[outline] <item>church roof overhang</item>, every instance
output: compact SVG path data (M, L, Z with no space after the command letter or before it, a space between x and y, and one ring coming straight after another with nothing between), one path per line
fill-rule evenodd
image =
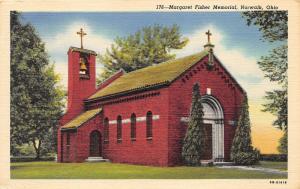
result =
M98 108L96 109L88 110L77 116L67 123L61 127L61 130L69 130L76 129L88 121L93 118L97 115L102 111L102 108Z
M168 81L164 81L166 82L157 83L153 85L150 85L138 88L133 89L126 91L124 91L117 93L105 96L91 99L87 99L83 101L86 103L92 103L98 101L108 100L113 99L119 97L135 94L141 92L150 91L148 90L153 90L168 86L170 85L170 82Z

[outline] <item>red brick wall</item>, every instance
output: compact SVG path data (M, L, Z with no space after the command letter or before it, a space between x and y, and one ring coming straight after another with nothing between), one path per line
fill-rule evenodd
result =
M153 136L152 140L146 140L146 121L136 121L136 140L131 142L130 129L130 122L126 123L122 123L122 143L117 143L117 124L109 124L109 143L104 145L104 157L109 159L113 162L117 162L149 165L166 166L168 161L167 156L168 153L167 148L167 135L168 119L167 115L168 109L168 94L166 89L161 89L155 92L160 92L159 95L133 100L126 102L112 104L103 106L104 114L103 120L106 116L111 121L116 120L118 115L122 115L122 120L126 119L130 119L132 113L135 113L137 118L140 117L145 117L148 111L152 111L153 115L158 115L160 116L158 120L153 120ZM142 93L138 95L149 94L149 92Z
M90 146L90 135L92 131L96 130L100 132L101 134L101 138L102 150L103 148L103 124L102 114L100 113L99 115L85 123L84 125L78 128L77 137L77 142L75 145L77 150L76 155L77 153L76 162L81 162L85 160L89 155Z
M181 154L182 142L187 128L186 124L180 122L180 118L188 116L190 111L192 96L192 90L193 86L197 81L200 85L200 94L205 96L207 88L211 88L211 93L220 103L224 112L224 144L225 160L229 161L230 150L232 141L236 127L228 124L228 120L235 120L239 111L239 108L243 94L241 90L230 77L217 61L215 61L215 68L211 71L207 71L205 64L207 61L207 56L204 59L195 65L183 75L176 80L168 89L170 94L169 99L169 132L168 136L169 152L169 165L180 164L181 162ZM228 84L225 80L228 79ZM188 76L188 79L185 77Z

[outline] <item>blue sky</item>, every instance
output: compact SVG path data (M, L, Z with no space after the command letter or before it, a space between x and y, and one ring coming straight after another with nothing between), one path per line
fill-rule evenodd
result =
M76 12L69 13L57 12L53 13L37 12L26 12L28 13L23 13L24 21L32 23L37 29L41 37L44 38L50 37L67 29L69 24L75 21L88 23L96 31L108 38L113 39L117 36L125 36L133 33L142 27L157 24L166 25L179 24L182 33L187 36L202 25L206 25L208 23L218 26L227 36L223 43L229 48L239 48L242 50L246 51L251 55L260 56L266 54L271 47L269 43L265 43L260 40L261 34L256 27L250 27L246 25L246 21L242 18L240 13L236 12L199 13L183 12L173 12L168 13L164 12L133 12L135 13L126 12L114 13L116 12L94 13L74 13Z
M95 12L91 13L85 12L23 12L22 14L24 22L30 22L37 30L42 39L45 43L50 56L51 62L55 62L57 71L62 75L64 85L66 85L67 73L67 57L66 53L69 46L79 46L80 38L75 34L81 27L87 31L88 35L84 37L84 47L100 53L103 53L110 45L117 36L126 36L135 32L145 26L157 24L169 26L175 24L179 25L182 35L190 39L189 43L184 49L173 52L179 57L195 53L203 50L203 46L206 42L206 37L204 33L209 28L212 33L212 43L216 44L215 53L232 74L248 92L250 98L255 99L261 99L265 91L274 88L263 76L256 63L262 55L266 55L276 45L260 40L261 34L255 26L247 26L246 21L239 12L202 12L198 13L186 12ZM101 74L101 62L97 66L97 72Z

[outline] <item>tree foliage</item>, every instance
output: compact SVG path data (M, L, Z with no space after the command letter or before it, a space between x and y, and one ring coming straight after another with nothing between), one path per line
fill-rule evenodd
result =
M288 84L288 77L287 72L288 64L287 53L288 49L287 45L288 33L288 11L253 11L251 12L244 12L243 16L247 21L247 25L253 25L257 26L263 35L263 39L269 42L281 43L279 47L275 48L266 56L261 57L261 59L258 63L261 70L265 72L265 77L269 79L272 82L277 83L280 87L280 89L275 89L275 90L266 92L266 97L267 102L264 106L264 110L269 112L276 116L276 120L272 124L287 133L288 125L288 96L287 92ZM287 145L281 145L281 143L279 148L286 146L286 149L282 151L287 151ZM283 138L288 136L286 134ZM280 139L280 144L282 141Z
M62 109L63 105L62 100L64 96L64 93L60 86L58 86L59 76L54 71L54 65L49 65L49 59L44 44L39 37L33 26L29 24L22 24L20 18L20 14L16 12L11 12L11 69L10 73L11 77L11 144L11 152L15 152L15 146L27 143L33 144L38 159L40 155L40 152L43 147L47 137L51 137L54 132L52 128L57 125L59 116L62 114Z
M153 64L158 64L165 61L175 58L175 55L170 53L172 49L181 49L187 44L188 40L182 38L178 26L174 25L170 27L165 27L158 25L151 26L145 27L133 34L126 37L118 37L114 40L114 44L112 44L110 49L107 49L105 54L100 55L100 61L104 66L104 71L98 79L98 82L103 80L107 78L117 71L122 68L127 72L129 72L149 66Z
M231 149L231 158L236 164L245 165L250 165L255 163L259 161L259 151L255 149L253 149L251 137L251 127L249 113L249 111L248 100L246 96L243 101L241 110L236 130Z
M287 47L288 46L284 45L274 49L268 56L263 56L260 61L258 61L259 66L264 72L266 77L272 82L277 82L282 89L274 89L276 90L266 92L266 98L268 102L264 106L264 110L269 112L276 116L276 120L272 124L279 128L285 130L287 129L288 119L287 113L288 109L287 105L288 101L287 88L288 84L287 67L288 69L287 54Z
M203 155L205 147L206 135L204 127L203 118L204 113L203 112L203 107L201 101L201 96L199 92L199 85L196 83L193 87L193 93L191 109L190 113L190 117L186 134L183 142L182 153L182 157L185 164L192 166L197 166L201 165L201 164L200 160Z
M279 41L284 41L287 39L288 35L288 15L287 11L253 11L249 12L243 12L243 16L246 20L247 21L247 25L256 25L262 33L263 35L263 39L264 39L270 42Z
M282 154L287 154L288 152L288 135L287 131L285 131L283 136L281 137L279 141L279 145L277 149L278 149L278 151Z

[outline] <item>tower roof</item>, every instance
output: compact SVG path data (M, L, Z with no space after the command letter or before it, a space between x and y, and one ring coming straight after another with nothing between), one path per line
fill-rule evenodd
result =
M76 47L71 47L70 46L69 51L70 51L74 52L72 51L78 52L90 54L92 54L96 56L98 54L94 51L90 50Z

